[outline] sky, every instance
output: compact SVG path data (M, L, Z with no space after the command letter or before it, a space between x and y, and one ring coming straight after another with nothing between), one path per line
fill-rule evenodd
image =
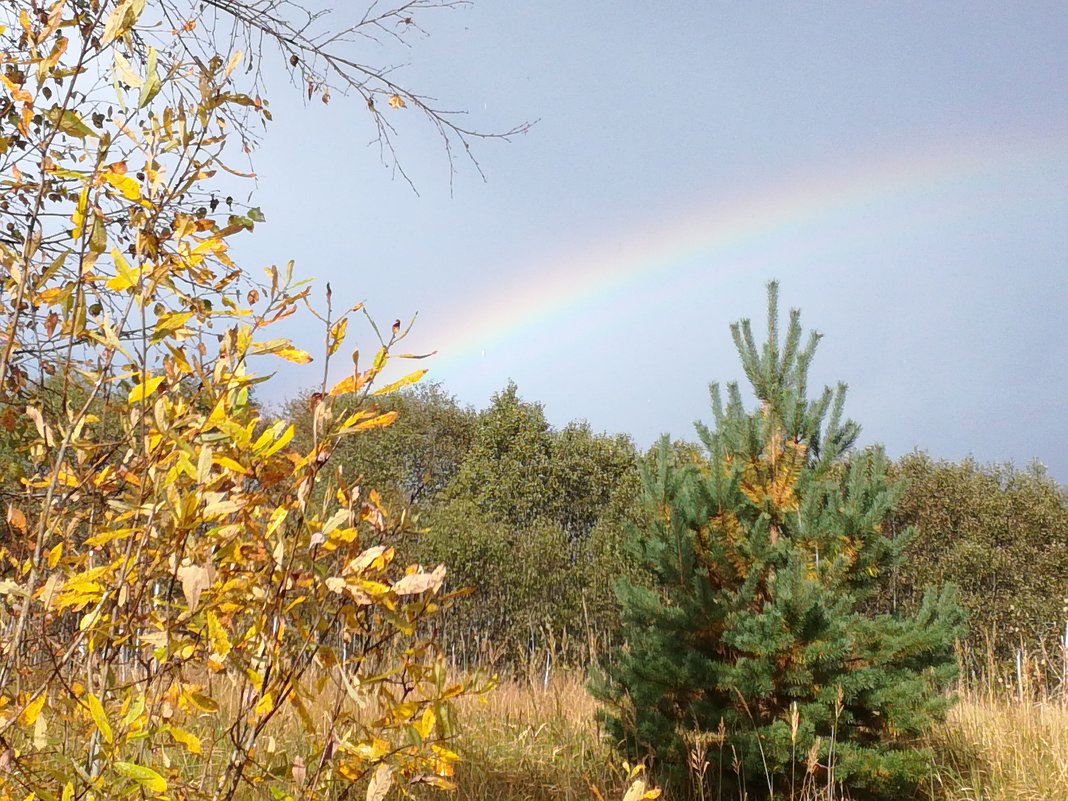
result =
M384 325L419 314L405 350L439 352L423 364L460 402L482 408L510 380L558 426L583 418L597 431L626 432L644 447L661 434L693 439L693 420L709 420L708 383L742 379L728 324L745 316L764 326L766 282L780 280L782 308L801 307L803 323L823 333L811 383L848 382L847 412L863 426L862 443L883 443L893 457L919 447L937 458L1044 464L1060 482L1068 482L1068 62L1064 47L1068 8L1065 3L755 3L486 1L418 17L406 50L360 43L362 61L395 64L398 81L467 114L465 124L490 132L537 120L523 136L472 145L486 179L459 160L452 180L443 147L410 109L390 110L399 154L417 192L380 161L366 109L357 98L305 104L278 69L271 101L274 118L255 157L255 200L268 218L237 251L249 268L295 259L298 274L331 283L336 304L362 301ZM320 364L282 367L263 395L276 402L320 381ZM322 352L321 333L304 317L283 331L314 353ZM369 328L353 325L350 343L373 349Z

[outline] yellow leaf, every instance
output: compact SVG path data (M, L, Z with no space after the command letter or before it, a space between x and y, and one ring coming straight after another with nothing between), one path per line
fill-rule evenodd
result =
M154 47L149 46L146 70L145 82L141 89L138 101L138 108L144 108L156 95L161 90L162 84L156 72L157 57L157 53Z
M261 698L256 705L254 709L255 714L259 716L264 716L269 714L274 710L275 706L272 692L266 692Z
M219 705L214 699L199 692L192 692L187 696L189 701L202 712L209 713L215 713L220 709Z
M202 447L198 456L196 472L196 480L198 484L203 485L209 483L213 461L213 452L211 446Z
M38 716L34 726L33 737L33 745L39 751L44 750L49 744L47 734L47 728L48 724L46 715L42 713Z
M392 94L388 99L388 103L391 108L405 108L406 104L403 98L396 94Z
M202 750L200 738L192 733L168 724L167 729L174 740L185 747L191 754L200 754Z
M85 219L88 212L88 185L83 186L71 218L74 227L72 233L73 239L79 239L83 236Z
M222 517L239 511L242 507L240 504L232 500L219 500L206 504L202 512L203 516L208 519Z
M348 318L345 317L335 323L330 329L328 351L331 356L335 353L343 342L347 333Z
M134 177L114 172L105 172L103 178L106 182L121 192L124 197L130 200L139 200L141 196L141 185Z
M26 705L19 718L25 726L31 726L35 724L39 715L47 700L47 694L43 692Z
M103 214L94 209L92 215L92 220L89 238L89 251L95 254L99 254L103 253L107 245L107 231Z
M167 790L167 782L160 774L149 768L135 763L118 761L113 764L117 772L124 777L132 780L149 791L156 793L161 793Z
M637 779L629 787L624 796L623 801L638 801L643 798L646 791L646 785L645 781L641 779Z
M193 312L165 313L159 317L154 328L154 334L157 339L169 332L175 332L181 329L193 316Z
M266 537L270 537L284 522L288 515L288 509L284 507L278 507L271 514L265 534Z
M212 612L208 611L206 614L210 641L213 649L219 656L225 658L230 652L232 647L225 630L217 618Z
M106 288L116 291L121 291L136 285L139 279L138 273L132 269L121 252L114 248L111 251L111 256L116 268L116 276L106 282Z
M98 697L92 693L86 694L86 700L90 713L97 728L106 742L110 744L114 743L113 733L102 705Z
M131 726L135 724L145 711L145 696L142 694L135 698L133 702L122 719L121 726Z
M274 354L292 362L302 364L312 362L313 358L305 351L292 347L278 349Z
M125 528L121 528L102 532L87 538L83 544L93 547L98 547L112 541L122 538L127 537L135 531L133 529Z
M379 545L370 547L348 563L343 571L345 575L359 575L366 571L379 571L385 569L391 562L394 556L394 548Z
M63 790L61 797L61 801L73 801L74 795L74 787L72 782L68 781Z
M372 366L372 371L376 374L384 367L388 359L388 353L385 347L380 347L374 358Z
M50 569L54 569L58 563L63 551L63 543L61 542L50 550L47 556L47 564Z
M60 36L57 40L48 57L40 63L39 70L47 70L53 68L58 64L61 57L66 51L69 41L66 37ZM43 72L39 73L43 75Z
M436 717L432 708L427 707L422 716L421 720L415 724L415 728L419 735L423 740L427 739L433 731L436 723Z
M183 348L174 346L170 343L165 343L170 351L173 362L178 371L184 374L189 374L193 371L187 360Z
M128 396L128 404L131 405L142 402L156 391L165 380L165 376L157 376L149 378L145 382L137 384L131 390Z
M228 62L225 69L225 76L229 77L240 63L244 55L243 51L240 49L235 49Z
M243 466L232 458L224 456L215 456L213 460L215 464L230 470L246 475L249 473L248 469Z
M293 438L295 431L295 426L291 423L282 433L261 455L264 459L276 453L287 445Z
M28 103L32 103L34 97L29 92L23 89L6 75L0 74L0 80L10 91L14 100L18 102Z
M195 246L191 251L191 255L196 256L203 256L212 254L223 253L227 248L225 243L220 237L208 237Z
M378 597L384 595L389 592L391 588L387 585L380 582L364 579L352 579L352 586L372 597Z
M79 609L90 603L94 603L100 600L103 595L104 588L100 581L105 568L92 568L73 576L64 584L62 590L54 601L56 609L72 608ZM58 574L52 574L58 579Z
M190 611L195 610L203 591L211 587L213 580L212 570L193 564L179 566L176 572L177 577L180 581L183 593Z
M145 6L145 0L122 0L113 10L105 22L99 45L101 49L115 39L121 36L134 25Z
M441 760L445 762L457 762L461 759L458 754L436 743L431 745L431 748L434 754Z
M70 487L77 487L79 483L78 477L66 470L59 472L57 479L61 484Z
M312 361L312 357L304 351L294 347L289 339L280 338L266 341L253 343L250 353L254 355L264 355L273 354L297 363L307 363Z
M375 390L372 394L376 396L387 394L395 391L403 387L417 382L427 373L427 369L419 369L388 385Z
M375 429L387 427L393 423L398 416L398 411L391 411L355 424L349 430L355 432Z
M245 674L254 688L258 691L262 690L264 678L261 673L252 668L246 668Z
M39 291L37 298L39 302L48 305L57 305L66 301L70 294L65 288L53 287Z

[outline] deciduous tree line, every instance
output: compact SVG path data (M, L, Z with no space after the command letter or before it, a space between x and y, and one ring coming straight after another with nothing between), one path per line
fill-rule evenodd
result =
M400 414L394 426L347 444L337 458L375 487L388 487L387 504L406 513L404 529L396 532L399 546L416 561L449 563L452 587L469 587L473 593L450 613L446 634L448 651L462 665L483 663L544 671L546 663L583 664L603 658L619 637L619 610L613 587L620 576L634 574L635 562L627 547L628 529L646 524L640 503L637 464L648 459L627 436L598 434L582 421L554 430L537 402L522 399L515 384L508 384L481 412L458 404L440 384L414 388L390 401ZM978 670L990 654L1003 661L1019 648L1056 655L1068 615L1068 493L1039 466L983 465L971 460L950 463L916 451L889 465L890 479L905 486L900 501L882 528L888 538L908 537L903 565L878 576L873 611L915 611L927 586L955 583L970 623L966 651ZM684 459L701 452L696 443L676 442L673 449ZM297 420L309 420L303 399L287 407Z

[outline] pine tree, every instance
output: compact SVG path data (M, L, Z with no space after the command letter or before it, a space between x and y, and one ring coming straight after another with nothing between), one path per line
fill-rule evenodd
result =
M807 375L821 335L811 332L804 344L799 312L793 309L783 342L779 342L776 283L770 283L767 342L757 347L748 319L732 325L731 332L758 406L748 412L738 384L728 384L725 404L718 385L711 385L714 428L696 425L706 452L692 457L664 442L642 474L649 527L633 533L635 553L648 572L648 582L621 582L618 591L624 612L626 645L592 687L607 706L608 732L635 757L649 759L666 782L700 781L755 798L790 798L830 785L846 788L852 798L902 798L925 773L931 755L920 746L922 731L943 716L952 700L946 691L956 673L953 645L963 621L952 588L928 593L919 611L908 619L862 612L880 574L898 564L906 537L888 538L881 529L900 494L885 475L888 461L880 449L855 450L859 425L843 417L846 387L826 388L814 399L808 398ZM698 752L711 747L707 774Z

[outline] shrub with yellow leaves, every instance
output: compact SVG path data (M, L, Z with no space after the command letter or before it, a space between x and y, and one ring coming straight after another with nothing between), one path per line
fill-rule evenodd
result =
M471 689L449 678L426 623L450 600L442 590L444 568L400 567L387 540L391 517L375 492L330 465L340 440L391 424L396 414L378 412L373 398L419 379L421 370L381 388L379 379L406 333L398 324L378 340L373 361L336 385L317 394L312 442L297 450L292 423L265 418L252 399L254 357L308 363L312 356L266 330L311 302L309 286L293 279L292 263L257 280L231 259L231 241L264 221L262 212L234 202L221 175L242 176L229 161L251 142L251 124L271 118L267 102L237 78L257 60L241 50L216 50L197 4L133 0L8 4L0 31L0 226L0 425L9 462L2 485L7 525L0 552L0 798L102 798L130 794L175 798L339 798L366 786L367 798L382 799L395 782L448 786L456 754L448 747L456 726L450 701ZM335 316L328 288L324 310L326 364L343 345L354 308ZM253 8L237 27L254 36L263 20Z

